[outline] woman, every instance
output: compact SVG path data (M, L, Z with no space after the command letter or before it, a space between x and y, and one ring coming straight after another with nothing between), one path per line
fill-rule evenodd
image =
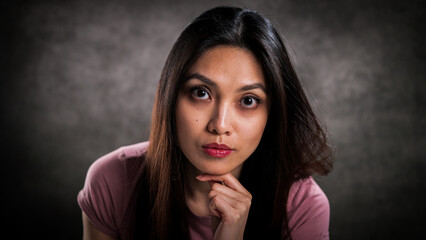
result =
M97 160L89 169L84 189L79 193L78 201L83 211L84 239L305 239L328 239L329 209L328 200L311 176L315 174L326 175L331 169L331 152L326 142L326 135L310 106L279 35L268 20L253 11L229 7L218 7L205 12L185 28L173 47L163 69L153 111L150 141L121 148Z

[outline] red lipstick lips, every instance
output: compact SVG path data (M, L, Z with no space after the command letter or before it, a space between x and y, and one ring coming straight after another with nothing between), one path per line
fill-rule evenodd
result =
M224 144L210 143L203 146L203 148L204 152L213 157L218 158L223 158L227 156L233 152L234 150L229 147L226 145Z

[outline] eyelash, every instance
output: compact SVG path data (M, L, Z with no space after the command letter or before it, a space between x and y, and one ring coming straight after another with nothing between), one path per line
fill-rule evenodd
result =
M263 102L261 99L256 96L252 95L247 95L243 97L242 97L240 101L240 105L242 105L242 101L243 103L244 99L249 98L253 99L256 102L254 107L248 107L240 106L243 108L248 110L252 110L256 109L259 105L260 104Z
M251 95L246 95L241 98L239 102L239 105L245 110L252 110L256 109L259 105L259 104L263 103L263 100L260 98L254 95L250 94ZM190 88L190 93L192 97L196 100L204 101L207 100L196 96L196 91L201 90L206 92L207 95L208 93L208 98L211 99L211 95L209 91L206 87L202 86L196 86ZM254 107L244 107L242 103L246 98L250 98L254 100L256 103Z
M204 100L206 99L202 99L196 96L195 91L200 90L202 90L205 91L208 95L210 99L211 97L210 98L211 94L210 94L208 89L202 86L194 86L196 87L192 87L190 90L191 96L197 100Z

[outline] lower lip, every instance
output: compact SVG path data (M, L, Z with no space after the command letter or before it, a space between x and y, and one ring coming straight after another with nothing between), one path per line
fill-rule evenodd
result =
M229 149L225 149L207 148L203 148L204 152L213 157L218 158L223 158L227 156L232 153L233 150Z

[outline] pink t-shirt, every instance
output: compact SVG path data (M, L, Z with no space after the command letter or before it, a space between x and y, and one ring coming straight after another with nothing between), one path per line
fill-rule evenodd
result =
M128 240L132 237L134 215L136 204L134 192L139 175L138 171L143 163L142 155L147 151L148 141L128 146L122 147L102 157L93 163L88 171L84 187L78 194L78 203L87 216L94 227L116 239ZM289 220L289 227L293 240L306 240L329 239L328 229L329 225L329 204L326 196L312 177L296 181L290 190L287 208ZM189 230L191 239L212 239L212 233L210 221L210 217L201 217L190 213L188 217Z

